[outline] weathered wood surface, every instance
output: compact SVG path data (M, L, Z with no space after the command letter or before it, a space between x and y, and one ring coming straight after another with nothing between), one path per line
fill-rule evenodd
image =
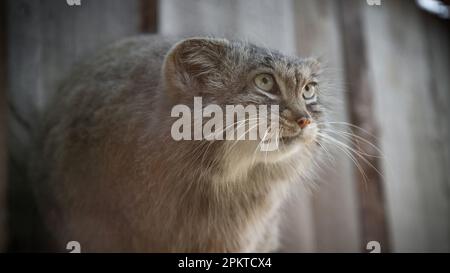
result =
M381 163L379 158L382 154L377 150L379 127L374 108L374 88L371 76L368 70L368 60L362 9L366 3L354 1L340 1L339 5L340 23L341 27L343 51L347 88L347 101L350 123L358 127L349 128L355 135L364 137L364 141L354 136L352 147L354 149L373 156L365 156L361 157L354 155L359 167L354 168L355 176L355 186L358 192L358 200L361 223L361 250L365 250L368 242L375 241L381 244L383 252L390 252L390 243L387 229L385 208L384 187L384 182L380 167Z
M6 188L7 184L6 169L6 155L7 151L6 140L6 91L6 46L5 42L6 37L5 3L1 1L0 6L0 253L6 250L7 238L7 217Z
M449 32L448 23L434 19L417 8L413 1L383 1L383 8L366 7L364 11L364 23L368 49L370 72L373 76L373 85L376 109L376 117L380 124L380 143L385 155L382 167L384 171L389 222L394 251L421 252L450 251L450 237L449 144L449 67Z

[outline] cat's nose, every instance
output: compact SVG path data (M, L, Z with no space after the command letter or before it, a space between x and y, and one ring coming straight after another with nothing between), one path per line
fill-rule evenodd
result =
M298 118L297 123L301 129L303 129L308 126L311 122L311 119L306 117L303 117L299 119Z

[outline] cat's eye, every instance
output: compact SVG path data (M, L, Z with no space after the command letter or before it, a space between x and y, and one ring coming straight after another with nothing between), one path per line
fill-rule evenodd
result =
M261 74L257 75L254 79L254 82L257 87L263 91L269 92L272 91L273 88L275 83L272 75L264 73L265 74Z
M303 97L305 100L309 100L314 98L315 94L315 91L317 84L318 83L312 82L308 84L303 88Z

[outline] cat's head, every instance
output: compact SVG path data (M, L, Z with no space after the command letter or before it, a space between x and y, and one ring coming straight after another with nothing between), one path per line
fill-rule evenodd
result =
M257 106L266 105L273 111L273 106L278 105L276 115L266 115L268 122L276 116L279 121L278 130L267 130L265 136L260 131L257 141L242 141L238 143L231 142L234 147L238 147L241 154L250 153L258 155L265 160L279 160L300 151L303 147L310 151L317 146L318 133L324 118L324 107L321 95L321 67L318 61L311 59L304 59L283 55L277 51L259 47L249 43L222 39L204 38L191 38L180 42L173 47L166 57L163 72L164 81L169 97L176 104L186 104L192 106L193 97L202 97L203 107L213 104L219 105L225 112L225 105L253 105ZM272 151L257 151L257 147L261 147L261 139L269 137L276 142L279 148ZM258 128L251 128L250 120L255 117L246 116L247 122L235 123L234 127L247 124L245 134ZM257 122L261 122L261 115L257 115ZM224 128L228 124L224 121Z

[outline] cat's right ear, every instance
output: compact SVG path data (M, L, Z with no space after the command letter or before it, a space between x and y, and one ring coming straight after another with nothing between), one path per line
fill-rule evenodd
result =
M224 39L202 38L191 38L182 41L173 46L165 58L163 69L163 76L166 88L170 95L200 96L203 90L207 90L212 87L218 87L222 84L221 68L223 61L229 42Z

